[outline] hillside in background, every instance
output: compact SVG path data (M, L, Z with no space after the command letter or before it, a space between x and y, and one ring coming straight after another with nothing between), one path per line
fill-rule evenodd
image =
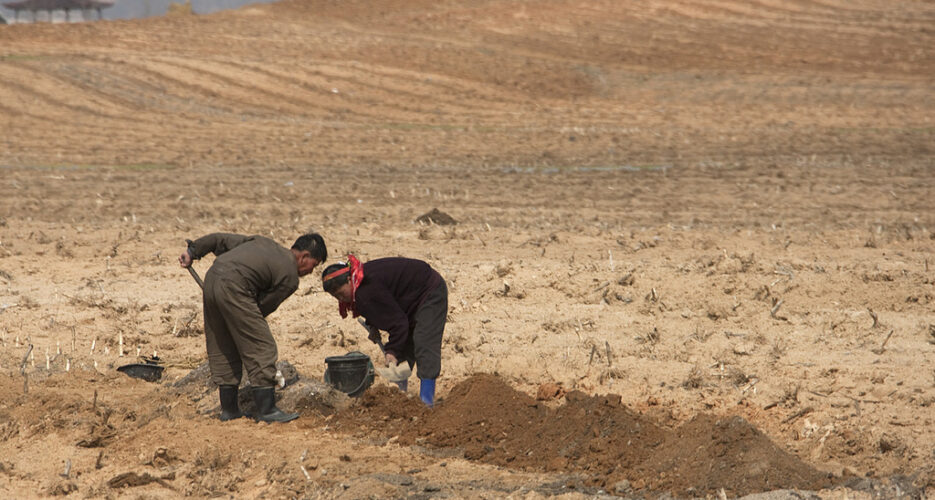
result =
M900 155L932 152L935 12L930 2L768 0L755 5L717 0L657 0L645 3L604 0L439 1L411 0L362 1L290 0L207 15L71 25L12 25L0 30L0 108L8 116L0 126L0 158L9 163L125 163L131 158L158 164L277 162L335 163L571 165L673 164L769 154L804 155ZM45 133L54 122L57 134Z

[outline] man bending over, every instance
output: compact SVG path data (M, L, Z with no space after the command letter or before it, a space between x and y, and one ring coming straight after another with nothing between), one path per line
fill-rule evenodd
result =
M244 367L254 389L253 395L256 406L255 420L269 422L287 422L297 418L298 414L283 412L275 406L275 383L277 346L265 318L297 290L300 276L306 275L327 258L327 250L323 238L317 233L303 234L288 250L267 237L219 233L213 233L188 242L188 249L178 257L180 265L186 268L209 252L218 256L205 276L203 298L206 346L212 381L218 385L222 411L219 419L225 421L242 417L237 398Z

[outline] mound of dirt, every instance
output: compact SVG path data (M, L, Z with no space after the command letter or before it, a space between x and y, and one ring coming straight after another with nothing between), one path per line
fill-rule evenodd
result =
M742 495L779 489L818 489L832 485L828 477L775 445L763 434L742 418L701 415L675 430L670 430L627 408L617 395L589 396L577 390L568 393L562 406L554 409L513 388L497 375L477 374L459 384L432 410L428 410L415 399L387 386L380 386L366 393L358 403L339 413L335 419L346 429L363 429L397 437L400 444L428 444L436 447L461 449L466 459L530 470L575 472L585 476L587 485L608 488L626 479L634 488L692 495L716 494L721 489L731 495Z
M723 488L730 496L788 488L815 490L830 486L828 477L777 446L761 432L741 417L719 417L711 415L699 415L671 433L663 444L656 449L650 458L637 466L635 476L649 479L644 485L655 490L664 490L690 494L696 491L713 492Z
M417 398L411 397L399 391L395 386L380 385L371 387L350 406L336 414L335 425L344 430L348 430L360 427L370 429L375 421L382 422L376 430L384 434L395 435L403 431L412 422L423 420L430 412Z
M453 225L458 224L456 220L448 214L437 209L438 208L433 208L432 210L422 215L415 219L415 222L422 223L430 223L438 225Z

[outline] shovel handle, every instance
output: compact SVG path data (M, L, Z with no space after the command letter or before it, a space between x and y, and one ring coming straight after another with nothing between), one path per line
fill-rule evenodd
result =
M189 266L186 268L199 286L202 290L204 289L204 285L203 281L197 272L193 267Z
M365 320L362 318L358 318L358 322L367 330L370 335L374 334L374 330L376 330L376 338L375 340L368 336L368 338L378 345L381 351L381 352L385 353L384 345L380 336L379 331L370 326L366 324Z

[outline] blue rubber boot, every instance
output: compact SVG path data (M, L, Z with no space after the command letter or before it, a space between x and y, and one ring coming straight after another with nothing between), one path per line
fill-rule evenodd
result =
M432 407L434 406L436 383L436 379L420 379L420 398L427 406Z

